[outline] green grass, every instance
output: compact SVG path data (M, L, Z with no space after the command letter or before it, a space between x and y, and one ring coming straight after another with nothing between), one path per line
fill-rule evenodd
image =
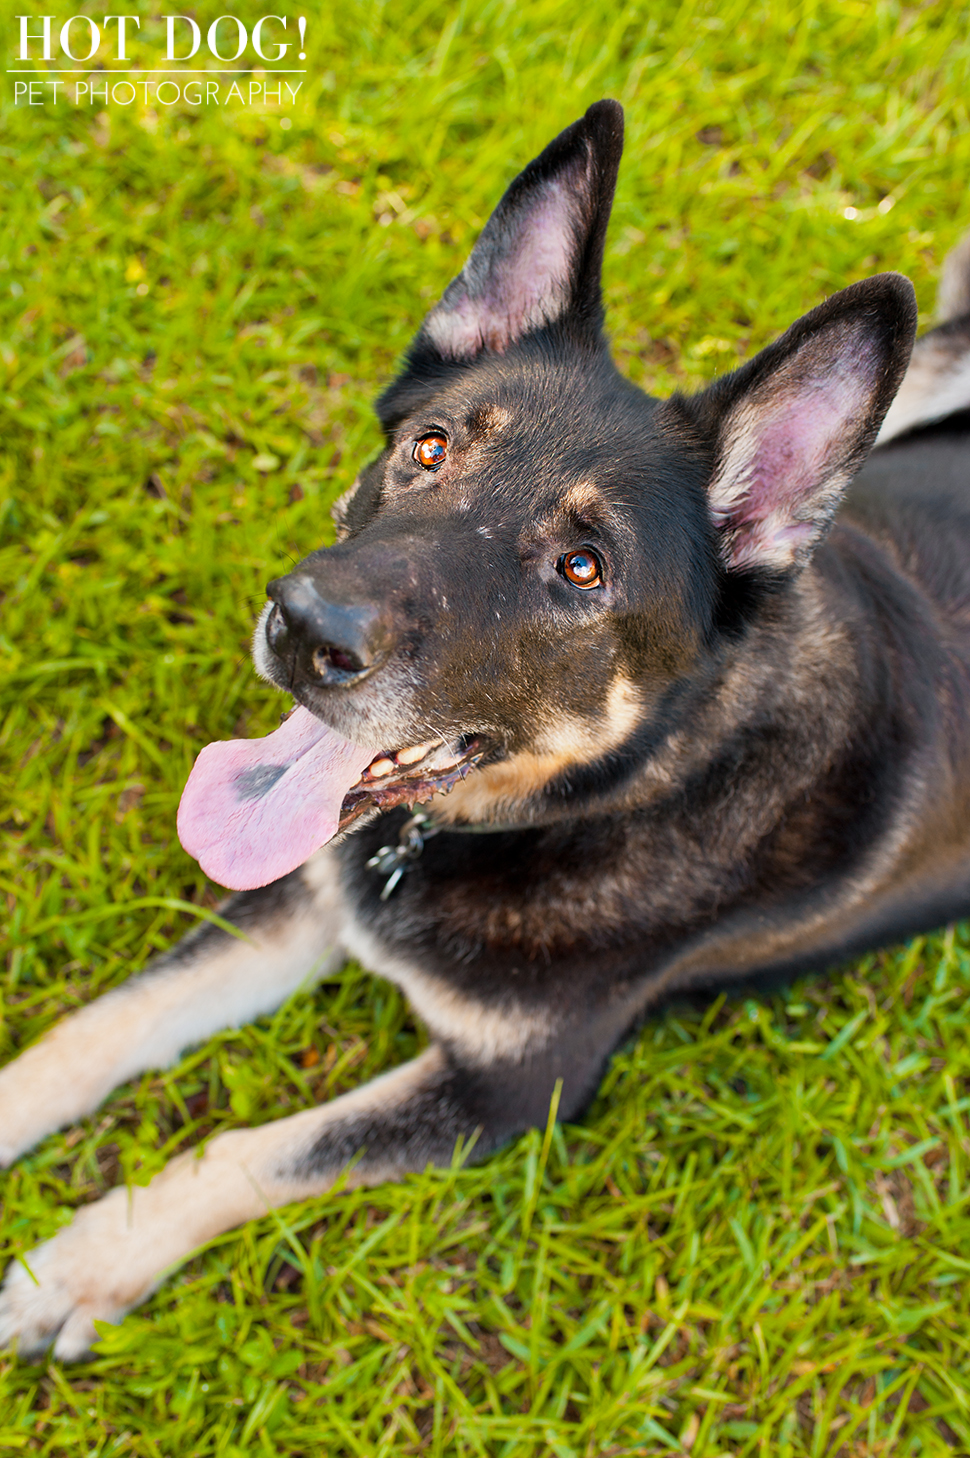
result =
M595 98L613 94L628 106L629 141L606 259L611 328L624 369L661 394L724 371L834 289L886 266L910 273L927 312L940 259L970 221L970 10L950 4L833 3L472 4L350 4L310 16L305 104L285 115L278 109L16 108L5 104L0 181L0 487L5 841L0 872L9 915L2 1034L8 1054L169 944L216 898L173 835L177 798L195 752L210 739L271 728L280 700L254 678L245 650L265 581L331 535L327 508L378 442L369 402L514 172ZM556 1455L916 1455L970 1451L970 1041L970 940L953 928L758 1004L729 1004L656 1022L618 1056L584 1125L530 1133L487 1162L293 1208L220 1239L104 1340L91 1366L28 1368L0 1359L0 1448L50 1454ZM352 967L317 992L121 1091L83 1126L49 1138L2 1181L1 1259L27 1248L120 1178L143 1180L199 1136L330 1096L407 1057L422 1039L396 992Z

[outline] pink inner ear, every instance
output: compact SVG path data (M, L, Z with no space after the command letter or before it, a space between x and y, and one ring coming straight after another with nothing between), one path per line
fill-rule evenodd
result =
M424 327L444 355L457 359L472 358L483 346L500 353L532 329L557 319L568 301L570 280L576 244L572 219L573 197L561 181L555 178L544 185L543 192L518 222L517 234L507 250L488 259L483 278L478 279L474 252L459 281L464 286L454 302L442 303L429 316Z
M824 378L798 379L771 379L760 400L757 393L739 406L728 428L726 450L711 490L711 509L717 523L729 533L728 566L737 569L758 565L779 568L791 566L823 531L847 478L847 464L867 415L877 371L875 352L856 337L847 357L823 361L831 366Z

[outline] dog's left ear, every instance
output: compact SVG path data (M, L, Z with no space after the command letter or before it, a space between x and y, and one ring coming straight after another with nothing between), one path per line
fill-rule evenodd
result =
M486 349L501 353L525 334L564 317L581 330L598 334L602 321L600 282L604 242L623 143L623 112L618 103L606 99L591 106L584 117L565 130L512 182L481 234L463 269L425 320L411 352L416 357L429 349L446 360L469 361Z
M677 402L714 443L716 460L707 493L725 567L732 572L759 570L784 575L803 566L829 526L845 486L864 461L908 365L916 326L916 303L912 284L902 275L885 273L848 287L809 313L755 358L696 397Z

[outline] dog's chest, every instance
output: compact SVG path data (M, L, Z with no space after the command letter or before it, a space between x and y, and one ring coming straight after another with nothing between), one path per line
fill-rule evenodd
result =
M612 831L608 822L566 834L541 831L489 834L442 834L428 841L419 856L408 862L367 868L382 846L396 846L406 814L398 811L354 833L338 849L345 898L352 915L351 941L367 940L366 965L405 986L402 965L413 966L465 995L492 1003L503 1001L513 989L523 1003L542 1004L551 996L571 996L605 978L609 980L629 953L629 911L639 879L637 857L626 852L621 828ZM399 868L402 872L385 899L381 897Z

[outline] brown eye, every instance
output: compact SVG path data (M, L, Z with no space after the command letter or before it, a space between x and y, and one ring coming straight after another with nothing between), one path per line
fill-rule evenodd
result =
M441 466L447 457L448 447L447 439L443 435L435 433L419 439L415 444L413 451L413 457L424 469L433 470Z
M578 587L586 589L602 586L602 567L599 559L595 553L587 548L566 553L560 560L558 564L559 571L569 582Z

